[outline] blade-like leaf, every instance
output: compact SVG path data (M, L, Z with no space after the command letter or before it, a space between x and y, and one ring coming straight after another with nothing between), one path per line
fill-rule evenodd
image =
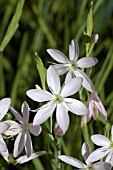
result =
M93 3L91 3L91 6L89 12L87 16L87 20L86 33L88 36L91 36L93 27L93 22L92 11L92 7Z
M2 52L11 39L15 33L19 25L19 23L18 23L20 19L23 7L25 0L19 0L17 5L15 13L9 25L5 35L2 42L0 46L0 51Z
M38 57L37 53L35 53L36 59L36 64L39 74L41 81L42 86L45 91L46 88L46 70L40 57Z

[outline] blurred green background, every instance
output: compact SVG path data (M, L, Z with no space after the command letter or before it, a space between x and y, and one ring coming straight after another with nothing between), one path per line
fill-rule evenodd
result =
M48 61L53 62L55 61L47 54L46 49L51 48L57 49L68 56L68 48L71 40L75 38L78 42L80 47L80 57L85 57L85 41L83 37L83 31L86 30L86 21L90 6L90 1L88 0L26 0L24 4L21 17L20 17L18 29L15 31L14 35L4 49L0 53L0 99L4 97L11 97L12 101L11 105L19 111L23 102L25 100L29 103L30 107L34 109L38 107L38 105L29 99L26 95L27 90L35 87L36 84L41 85L39 75L36 66L36 58L34 53L36 52L43 62L47 69L49 65ZM91 76L91 78L95 86L95 89L98 93L108 113L108 119L111 126L113 123L113 74L113 0L94 0L93 11L93 20L94 18L93 33L99 34L99 39L95 46L91 55L99 60L98 64L93 69ZM81 153L81 148L83 141L88 141L91 134L98 133L104 134L106 124L100 116L97 121L91 121L85 129L80 127L81 118L70 113L70 119L71 121L69 129L61 142L63 147L62 152L82 160ZM16 170L45 170L43 169L49 170L53 168L49 156L45 156L34 160L36 161L31 161L22 165L14 165L6 163L0 155L0 170L10 170L12 167ZM0 45L13 16L19 0L0 0ZM34 149L36 152L47 148L46 134L44 132L38 137L33 137ZM7 141L9 151L12 152L14 139L11 142ZM73 168L65 164L65 170L72 170ZM10 112L6 119L12 119ZM15 23L12 28L17 26ZM88 130L89 136L86 135ZM93 150L93 145L91 142L92 148Z

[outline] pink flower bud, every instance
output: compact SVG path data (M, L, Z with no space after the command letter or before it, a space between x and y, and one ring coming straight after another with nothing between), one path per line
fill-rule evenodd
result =
M56 136L60 137L64 135L64 132L63 131L58 124L59 123L55 123L54 131L55 135Z
M91 41L94 43L96 43L98 41L99 37L99 35L97 34L93 34L91 37Z

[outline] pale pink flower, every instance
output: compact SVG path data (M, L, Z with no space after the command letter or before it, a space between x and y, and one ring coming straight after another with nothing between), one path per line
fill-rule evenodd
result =
M71 43L71 45L69 45L69 59L62 53L60 51L53 49L47 49L47 51L53 59L60 63L61 64L54 64L54 66L57 70L60 76L61 75L67 72L68 72L67 76L69 77L73 77L71 76L74 75L77 77L82 77L83 79L82 85L88 90L88 91L93 92L94 88L92 81L90 79L85 72L84 72L79 68L88 68L93 66L97 64L98 60L96 58L90 57L84 57L78 60L79 52L79 47L77 42L75 41L77 40L72 40Z
M106 156L107 156L106 161L107 162L111 164L113 167L113 127L112 125L111 132L111 140L110 140L106 137L102 135L98 134L92 135L91 138L94 143L99 146L101 146L101 148L97 149L93 152L91 154L88 158L87 161L93 162L97 161Z
M86 164L85 164L77 159L70 156L61 155L57 157L59 158L59 159L68 164L70 164L70 165L75 167L81 170L111 170L111 165L109 163L103 162L98 162L93 164L89 161L87 161L88 156L89 158L90 152L89 145L87 143L83 143L82 148L82 155Z
M91 119L92 116L94 120L96 120L98 115L98 112L99 110L105 120L107 120L107 114L105 109L100 99L95 91L92 93L91 92L90 100L88 106L88 114L86 115L87 119L87 121L88 123Z
M21 124L15 123L13 122L15 121L7 121L11 126L6 133L8 135L14 135L18 134L18 135L15 141L14 145L14 149L13 153L14 157L16 157L20 155L24 148L25 146L25 149L27 157L30 157L32 153L33 150L31 137L30 134L31 133L36 136L38 136L41 132L41 127L40 125L36 125L36 126L31 123L29 123L29 117L30 109L26 101L25 101L22 106L21 111L22 113L22 117L19 113L19 112L14 109L15 108L10 107L10 110L14 115L19 122Z
M80 101L75 99L69 98L67 97L74 94L80 89L82 82L82 78L74 78L64 84L64 85L61 89L60 83L60 79L58 74L56 70L51 66L50 66L47 71L47 83L51 93L47 91L40 89L32 89L27 91L27 95L33 100L38 102L42 102L49 101L40 108L38 110L34 118L33 124L36 125L42 124L44 122L52 115L56 107L56 120L58 124L65 134L66 130L67 131L69 124L69 118L68 111L70 111L75 114L80 115L84 115L88 113L88 110L86 106Z

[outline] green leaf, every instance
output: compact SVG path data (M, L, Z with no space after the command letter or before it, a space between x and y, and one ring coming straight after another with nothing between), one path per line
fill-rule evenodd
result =
M38 57L37 53L35 53L36 59L36 64L39 74L41 81L42 86L45 91L46 88L46 68L44 66L42 61L40 57Z
M87 16L87 20L86 33L88 36L91 36L93 27L93 23L92 10L93 3L91 3L91 6L89 12Z
M19 0L17 5L15 13L10 23L6 32L5 37L4 37L0 46L0 51L2 52L11 39L15 33L19 25L19 23L18 23L20 19L23 7L25 0Z

